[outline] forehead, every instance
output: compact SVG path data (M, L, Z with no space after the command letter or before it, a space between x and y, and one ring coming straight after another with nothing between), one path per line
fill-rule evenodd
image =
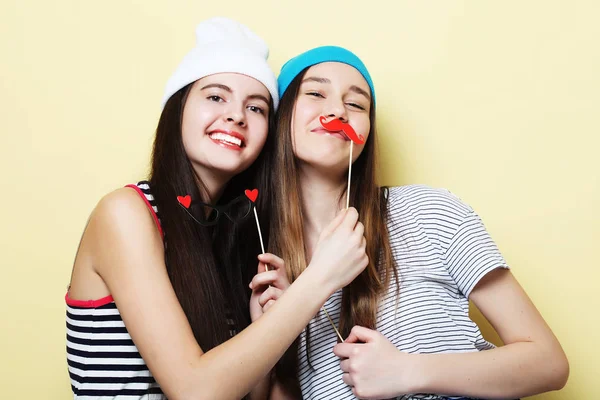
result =
M231 89L233 92L237 92L245 94L261 94L270 99L270 94L267 88L259 81L249 76L237 73L218 73L204 77L195 82L195 85L201 88L207 85L215 84L224 85Z
M370 94L370 88L367 82L359 71L355 68L347 64L338 62L325 62L313 66L308 69L304 77L304 79L311 77L325 78L330 80L333 83L352 85L358 86Z

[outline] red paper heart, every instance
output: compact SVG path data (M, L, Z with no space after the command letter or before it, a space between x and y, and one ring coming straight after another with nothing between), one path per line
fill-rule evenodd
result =
M187 209L188 209L191 203L191 196L189 195L185 195L187 196L177 196L177 198L178 202L182 205Z
M252 190L246 189L245 191L245 195L253 202L255 202L258 195L258 189L254 189Z

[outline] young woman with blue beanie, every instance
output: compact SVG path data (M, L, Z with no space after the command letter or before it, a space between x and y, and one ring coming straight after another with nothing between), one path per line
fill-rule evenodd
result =
M341 214L321 237L311 268L290 287L284 285L282 260L271 254L260 255L258 269L263 272L269 264L271 289L250 291L248 285L256 270L259 240L252 216L253 203L244 194L245 189L258 188L260 195L256 203L265 228L268 220L266 181L269 151L260 151L273 145L273 136L267 134L278 104L277 82L266 61L269 52L264 42L245 26L223 17L201 22L196 31L197 43L167 83L153 149L150 179L112 192L100 200L89 219L77 253L67 297L67 358L74 399L239 399L251 392L249 398L267 398L270 372L277 361L330 295L348 283L367 266L362 227L355 209ZM265 316L262 309L272 306ZM272 296L279 298L273 306Z
M306 399L394 398L409 399L481 398L492 399L516 398L561 388L568 378L568 362L559 342L509 270L508 266L475 211L449 191L417 185L383 188L376 181L376 168L375 89L367 68L357 56L344 48L328 46L310 50L293 58L284 65L278 78L281 101L277 116L276 143L271 186L275 192L272 209L269 250L283 258L291 282L301 278L316 255L319 234L345 207L349 154L354 154L350 186L350 204L358 210L364 228L369 265L352 283L334 293L325 303L325 310L316 315L280 364L272 397L302 397ZM478 327L469 317L469 299L473 302L496 329L505 345L497 348L484 339ZM347 124L367 141L350 152L350 138L342 131L332 131L322 126L336 120L340 124ZM328 318L339 327L344 342L340 344Z

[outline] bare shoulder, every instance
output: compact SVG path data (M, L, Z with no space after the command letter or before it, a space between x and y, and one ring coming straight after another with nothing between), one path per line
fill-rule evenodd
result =
M90 224L92 221L99 222L127 223L136 221L138 218L151 216L148 207L140 196L135 190L125 187L116 190L105 195L98 203L94 209L90 218Z
M146 261L150 258L156 260L154 264L160 266L164 264L162 239L157 229L150 211L141 196L134 190L130 188L121 188L106 195L100 200L90 215L88 222L83 234L75 257L69 292L71 298L84 300L100 298L112 293L108 287L107 278L111 277L122 280L122 275L142 267L138 262L119 263L135 254L143 254Z
M98 203L91 214L86 234L92 245L95 262L95 269L105 269L107 258L112 259L120 253L145 253L161 256L163 252L162 239L153 219L151 211L138 193L130 188L120 188L104 196Z

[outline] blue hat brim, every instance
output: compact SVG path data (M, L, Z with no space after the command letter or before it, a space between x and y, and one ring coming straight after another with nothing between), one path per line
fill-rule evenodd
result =
M322 46L307 51L289 60L282 67L278 79L279 94L281 98L293 80L305 69L314 65L326 62L338 62L347 64L358 70L367 82L370 87L373 105L375 102L375 92L373 82L369 73L363 62L352 52L344 48L336 46Z

